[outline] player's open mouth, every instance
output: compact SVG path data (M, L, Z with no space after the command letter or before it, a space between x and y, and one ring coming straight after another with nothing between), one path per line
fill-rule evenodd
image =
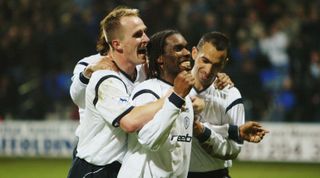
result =
M193 68L193 64L192 61L193 61L192 59L187 57L182 57L184 58L180 58L179 65L180 69L186 70L189 71Z
M140 54L146 55L147 53L147 48L145 47L142 47L138 48L138 49L137 53Z

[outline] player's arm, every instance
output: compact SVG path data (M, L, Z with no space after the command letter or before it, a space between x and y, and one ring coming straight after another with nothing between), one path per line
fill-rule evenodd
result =
M155 115L152 120L149 121L138 133L138 141L144 146L152 150L156 150L167 140L174 122L179 117L180 111L181 108L184 103L184 99L181 98L181 97L174 93L172 93L165 101L163 106Z
M146 147L152 150L157 150L167 139L171 131L172 126L175 121L179 116L181 107L185 102L183 98L188 94L192 86L193 86L194 80L191 74L186 72L181 72L176 78L174 82L174 89L173 87L174 92L166 99L164 104L162 108L156 113L152 120L147 123L138 133L138 139L141 144Z
M203 131L204 127L207 127L219 134L224 138L230 139L235 141L238 142L243 140L244 141L256 143L260 142L263 138L269 131L262 127L262 125L258 122L253 121L249 121L239 126L231 124L217 125L213 125L209 123L199 123L197 127L199 131L197 132Z
M231 124L217 125L213 125L208 123L208 128L219 134L224 138L232 139L233 140L237 142L246 141L256 143L260 142L263 138L266 133L270 132L263 128L262 127L260 123L252 121L250 121L240 125L241 126ZM195 96L193 96L192 98L191 96L194 112L196 116L200 114L204 108L205 107L205 103L203 99ZM203 131L205 126L199 122L195 122L195 132L198 132Z
M231 139L229 139L218 133L217 133L215 129L218 129L219 131L227 129L228 131L228 125L224 125L220 127L219 126L215 126L211 127L209 123L202 123L197 120L194 123L194 135L197 140L205 151L213 157L223 159L233 159L237 156L240 151L241 146L238 144L242 143L238 143ZM229 134L223 134L226 136Z
M98 111L108 123L113 125L115 128L119 127L127 133L134 132L138 130L151 118L152 113L156 113L157 107L160 109L162 105L161 100L153 103L147 104L146 106L142 106L134 107L129 100L129 95L125 83L118 77L116 73L105 72L108 75L97 77L96 76L105 71L93 73L93 79L89 79L96 81L95 91L96 89L94 100L92 101L94 105ZM156 106L157 104L161 106Z
M236 142L240 143L244 141L246 141L256 143L260 142L263 138L266 133L270 132L265 129L257 122L250 121L245 123L245 111L241 95L237 88L233 87L234 88L227 89L230 93L227 98L228 102L224 112L227 120L228 119L230 121L228 129L228 138L233 140Z
M74 69L72 79L71 77L72 82L70 88L70 95L73 101L78 107L83 108L85 107L85 92L87 85L89 81L89 78L85 77L82 72L84 71L84 70L89 64L85 62L81 62L81 61L77 63Z
M148 86L147 87L145 83L142 83L136 87L132 93L131 97L131 103L132 105L131 110L129 110L118 117L118 119L117 123L122 129L123 130L128 133L134 133L138 131L148 122L149 122L162 107L167 96L160 98L159 94L153 91L153 89ZM172 93L171 91L168 95Z
M238 99L232 99L225 111L227 119L231 121L231 123L220 126L209 124L211 123L205 122L206 123L194 122L198 125L195 126L194 134L198 135L198 139L204 149L211 155L218 158L223 159L233 159L237 157L241 150L243 140L256 143L260 142L263 138L266 133L270 132L265 129L257 122L251 121L244 123L245 118L244 107L241 101L240 94L238 92ZM236 94L238 89L233 88ZM220 137L221 135L223 138L222 140Z
M195 122L196 125L195 128L199 128L198 130L194 130L194 134L205 151L212 156L217 158L224 159L235 159L240 152L243 141L239 136L237 128L232 125L238 126L244 123L244 107L241 101L241 96L237 89L233 88L232 89L236 94L231 96L233 98L227 98L228 105L221 110L221 114L225 114L224 119L228 119L231 125L224 125L217 131L224 134L219 134L214 130L218 127L213 125L208 122L203 123ZM228 134L226 134L226 128L228 128ZM230 137L232 139L226 139Z
M119 118L119 125L122 129L123 130L128 133L132 133L137 131L141 129L144 125L152 119L156 113L160 110L164 103L165 99L166 98L161 98L158 100L156 100L144 105L132 107L132 110L129 111L125 113L121 116Z
M88 83L91 77L92 73L98 70L107 69L115 71L119 70L117 68L112 61L111 57L109 56L101 56L101 59L97 62L90 64L86 62L83 60L78 62L76 65L74 70L72 79L72 83L70 87L70 95L73 101L78 107L83 108L85 107L85 91Z
M119 117L118 122L121 128L128 133L135 132L141 129L146 123L147 122L152 119L156 112L160 110L163 105L164 101L164 99L159 99L161 100L145 105L136 107L129 111ZM190 86L186 84L188 83L186 82L190 82L185 80L184 76L180 79L180 82L184 83L179 85L183 86L185 87L179 87L181 88L188 87L190 92ZM177 88L173 89L176 91L176 89L179 96L184 96L188 94L189 93L185 91L182 89ZM191 77L191 74L188 74L189 78ZM184 72L183 75L186 75ZM181 73L178 75L182 75Z

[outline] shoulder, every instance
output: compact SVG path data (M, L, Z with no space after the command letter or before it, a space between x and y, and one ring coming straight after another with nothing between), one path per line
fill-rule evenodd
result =
M135 88L140 89L153 89L156 84L157 86L157 80L155 79L150 79L146 80L137 85Z
M133 91L133 94L138 92L145 91L151 91L156 92L157 81L156 79L149 79L145 81L144 81L136 86Z
M94 63L100 60L101 59L101 55L100 54L97 54L93 55L83 58L82 59L78 61L77 65L82 65L86 66L90 64Z
M243 100L239 90L235 87L231 87L233 88L229 88L222 90L225 92L227 92L226 96L227 96L226 100L227 104L226 111L230 110L233 106L240 104L243 104Z
M100 83L108 79L109 80L114 80L121 81L123 83L122 79L121 78L120 74L114 71L108 70L100 70L93 72L93 73L90 79L89 83L96 83L100 82Z
M235 87L234 86L230 88L229 87L225 87L225 88L221 90L217 89L212 86L205 91L200 94L201 95L205 97L210 95L217 99L221 99L223 101L228 103L238 99L241 99L242 97L239 90Z
M222 90L220 91L226 94L227 96L227 97L231 98L229 97L236 98L240 98L242 97L240 91L234 86L230 88L226 87Z
M158 81L155 79L149 79L145 81L144 81L136 86L133 91L132 94L132 99L136 98L138 96L143 94L147 94L147 93L152 95L156 97L156 98L160 98L160 94L158 90L157 92Z

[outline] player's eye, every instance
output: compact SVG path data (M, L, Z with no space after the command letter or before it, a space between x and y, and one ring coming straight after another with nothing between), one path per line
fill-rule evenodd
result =
M133 37L137 38L141 38L142 37L144 32L143 31L139 31L135 33L134 33Z
M184 45L177 45L174 47L174 51L178 52L183 50L185 47Z
M210 62L207 58L203 57L201 58L202 60L202 62L208 64L206 63L210 63Z

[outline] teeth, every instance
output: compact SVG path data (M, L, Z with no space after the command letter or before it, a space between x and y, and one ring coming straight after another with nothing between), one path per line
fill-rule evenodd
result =
M185 61L181 63L180 64L180 68L182 68L184 70L190 70L191 69L191 65L190 61Z

